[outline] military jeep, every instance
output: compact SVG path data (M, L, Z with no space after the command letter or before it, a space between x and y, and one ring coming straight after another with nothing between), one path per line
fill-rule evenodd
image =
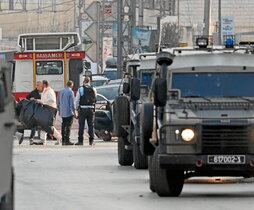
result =
M11 75L12 77L12 72L11 64L6 61L6 54L0 52L0 120L0 131L1 135L0 140L0 210L10 210L14 209L13 195L14 191L13 186L14 188L14 178L12 164L12 151L13 137L15 130L15 118L14 103L11 92L12 82Z
M140 138L142 138L142 129L140 124L141 116L141 108L143 103L149 100L149 94L151 85L152 77L155 71L155 54L142 54L136 59L132 59L127 62L127 70L123 79L123 93L115 98L113 105L113 122L114 132L117 137L118 135L118 161L120 165L125 166L132 165L134 162L134 167L137 169L148 169L148 157L141 152L140 145ZM150 56L154 57L152 60Z
M157 54L157 70L153 83L153 102L142 109L146 111L146 117L142 118L145 121L153 119L151 123L142 130L148 135L142 139L143 151L151 157L149 168L150 180L150 190L161 196L177 196L181 194L185 179L197 176L231 176L254 177L254 61L253 48L245 47L221 48L223 47L207 47L185 49L181 48Z

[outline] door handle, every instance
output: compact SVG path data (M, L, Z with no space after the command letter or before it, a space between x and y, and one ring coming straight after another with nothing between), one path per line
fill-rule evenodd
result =
M4 126L9 128L10 127L14 126L16 124L13 122L8 122L4 123Z

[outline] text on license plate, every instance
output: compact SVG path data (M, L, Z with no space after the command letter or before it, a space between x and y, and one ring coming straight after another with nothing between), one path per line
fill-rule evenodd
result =
M208 155L208 163L211 164L245 164L245 155Z

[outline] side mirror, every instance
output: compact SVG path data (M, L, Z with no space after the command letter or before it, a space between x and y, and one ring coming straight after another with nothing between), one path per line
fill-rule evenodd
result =
M131 79L131 93L130 95L132 100L139 100L140 98L140 80L136 78L132 78L134 79Z
M179 100L180 98L180 90L178 89L172 89L170 90L169 91L169 100Z
M157 78L154 83L154 88L153 86L154 94L154 105L158 107L161 106L165 106L167 101L167 80L163 78Z
M3 81L0 81L0 112L3 112L5 107L5 89Z
M84 62L83 63L84 67L87 69L91 69L91 63L87 61L86 61Z

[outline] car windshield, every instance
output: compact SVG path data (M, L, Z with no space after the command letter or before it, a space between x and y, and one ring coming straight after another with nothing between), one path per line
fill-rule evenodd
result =
M99 80L97 81L92 81L91 84L93 86L97 86L95 87L100 86L101 86L105 84L106 82L106 80Z
M104 75L111 80L113 80L117 79L117 71L115 70L113 71L104 71Z
M114 100L114 99L117 95L119 86L118 85L116 86L108 86L110 87L105 86L98 88L96 88L97 92L98 93L104 96L109 100Z
M254 97L254 73L239 73L226 72L228 73L222 72L224 73L173 73L172 80L172 89L179 89L181 92L181 97L212 97L216 98L225 97Z

